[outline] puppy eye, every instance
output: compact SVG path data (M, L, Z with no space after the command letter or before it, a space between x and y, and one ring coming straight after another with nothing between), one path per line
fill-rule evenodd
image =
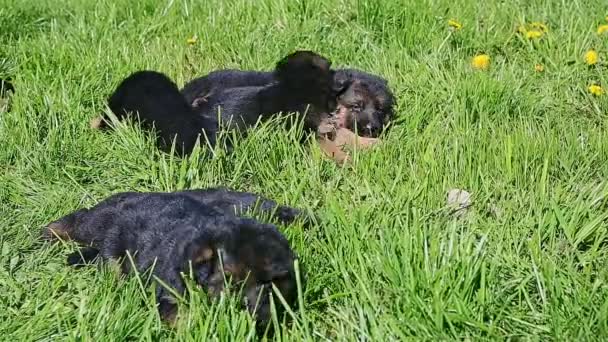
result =
M357 103L353 104L351 108L352 108L352 110L356 111L360 111L362 108L362 104L360 103Z

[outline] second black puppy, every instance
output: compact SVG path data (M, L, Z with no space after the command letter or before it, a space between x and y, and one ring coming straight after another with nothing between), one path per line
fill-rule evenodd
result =
M395 100L386 80L378 76L356 69L335 69L332 85L332 97L330 103L330 117L337 128L343 127L354 132L363 137L378 137L393 117ZM181 91L187 101L196 111L199 106L203 106L217 94L225 91L230 88L251 87L257 87L269 84L275 81L272 72L227 69L214 71L205 76L197 78L187 83Z
M45 228L43 235L47 240L64 239L78 242L86 247L68 257L70 264L79 264L99 257L103 260L121 260L123 273L132 271L132 265L126 257L131 256L136 269L140 272L152 269L153 274L178 293L185 293L185 285L181 275L192 273L195 282L204 288L211 297L217 297L224 289L225 279L229 279L236 292L242 290L242 305L255 317L257 328L264 329L270 320L270 296L274 296L272 289L274 283L289 305L293 304L296 297L296 284L294 268L295 256L287 241L274 225L261 223L253 219L240 217L234 208L249 209L257 205L260 210L273 212L280 219L289 223L301 213L296 209L278 205L274 202L250 193L242 193L219 189L209 189L167 193L121 193L111 196L90 209L82 209L51 223ZM156 297L162 319L174 321L177 313L176 302L169 290L159 284L156 291Z
M199 102L195 109L184 97L173 82L163 74L151 71L136 72L125 79L110 97L108 103L111 110L119 119L136 113L146 128L154 128L158 135L158 145L165 151L169 150L175 138L177 153L184 154L191 152L199 134L205 134L211 146L215 145L216 133L223 127L233 130L243 131L261 121L267 120L279 113L293 113L306 114L304 117L305 129L315 130L322 119L321 115L328 113L332 103L333 74L328 60L310 51L298 51L286 57L278 63L272 75L273 82L236 88L231 87L220 89ZM98 118L91 124L95 127L102 128L108 118Z

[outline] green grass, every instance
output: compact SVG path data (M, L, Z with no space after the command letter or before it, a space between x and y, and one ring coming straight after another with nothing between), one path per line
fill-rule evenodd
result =
M307 286L290 325L280 326L280 340L508 339L543 340L606 340L608 336L608 114L608 95L593 97L586 90L593 81L607 86L608 37L594 33L608 11L601 1L508 1L438 0L404 1L240 0L170 1L0 0L0 76L13 75L16 89L11 113L0 113L0 336L7 341L36 340L242 340L253 337L249 315L238 310L229 296L215 304L197 292L184 303L185 317L173 331L160 323L150 291L134 277L120 278L109 268L73 270L65 265L65 255L76 247L72 244L44 245L37 240L43 225L79 207L91 205L113 192L131 190L157 191L221 185L261 193L282 202L316 210L322 221L312 228L282 227L307 271ZM343 169L323 159L314 144L299 145L297 132L282 132L279 123L258 128L229 155L219 152L212 158L200 152L182 160L157 152L150 137L127 124L111 135L90 131L87 121L105 108L105 97L131 72L144 67L165 72L179 84L218 68L270 69L277 60L298 48L314 49L334 61L334 66L352 66L386 76L398 98L398 120L379 149L356 155L354 166ZM474 203L467 217L458 219L447 214L445 193L453 187L471 191ZM520 22L546 22L550 33L533 43L515 33ZM483 51L493 58L490 71L471 71L470 58ZM602 65L587 68L581 56L592 47L601 53ZM446 23L450 17L463 22L463 29L451 34ZM534 73L536 62L545 65L544 73ZM190 47L185 41L196 34L198 42Z

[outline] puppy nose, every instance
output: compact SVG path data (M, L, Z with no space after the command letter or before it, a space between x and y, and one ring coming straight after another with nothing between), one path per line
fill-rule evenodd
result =
M377 137L380 133L382 128L380 125L372 123L368 123L365 127L365 132L368 136L373 137Z

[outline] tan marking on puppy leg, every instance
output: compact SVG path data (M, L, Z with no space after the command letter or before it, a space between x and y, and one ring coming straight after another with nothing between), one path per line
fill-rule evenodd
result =
M349 161L349 157L347 153L346 153L337 145L332 141L325 137L321 137L318 142L320 148L324 153L326 155L337 163L342 164Z
M213 259L214 254L213 249L209 247L203 247L193 256L193 260L192 260L194 264L201 264L209 261Z
M350 156L345 150L356 148L361 149L367 149L377 144L381 141L376 138L371 138L359 137L353 132L345 128L338 128L335 132L334 139L332 140L325 136L321 136L318 141L321 150L329 157L339 164L350 162Z
M359 147L364 148L368 148L380 143L380 139L376 138L360 137L358 137L357 140L358 140L357 143Z
M123 275L122 262L122 260L118 258L109 258L104 261L104 263L108 270L118 278Z
M68 232L69 229L60 223L58 222L53 222L46 227L43 235L45 239L50 240L58 240L58 239L66 241L72 240L71 239Z
M334 124L337 129L345 127L348 116L348 112L349 112L348 108L347 108L342 105L338 105L336 110L334 114Z
M193 108L197 108L202 104L208 102L208 98L210 97L212 93L209 93L194 99L191 105Z
M162 318L163 322L169 326L169 327L174 328L176 327L178 320L179 308L177 302L174 298L173 298L168 297L164 299L166 300L173 306L170 311L165 311L161 318Z
M373 138L359 137L353 132L345 128L339 128L336 132L336 136L334 142L337 146L342 147L351 147L366 148L376 144L381 141L377 138Z
M90 120L90 128L95 129L100 129L103 125L104 124L103 119L101 116L99 116Z

